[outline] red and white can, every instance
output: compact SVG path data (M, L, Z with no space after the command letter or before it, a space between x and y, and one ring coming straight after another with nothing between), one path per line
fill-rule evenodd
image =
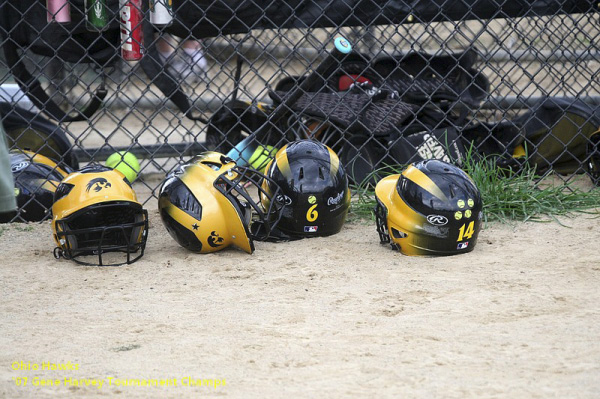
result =
M121 53L124 60L129 61L136 61L142 59L144 52L142 23L143 19L142 0L119 0L120 10L121 38Z
M71 22L70 5L67 0L46 0L47 14L47 22L66 23Z
M161 27L167 26L171 24L173 20L172 0L149 0L150 21L154 26Z

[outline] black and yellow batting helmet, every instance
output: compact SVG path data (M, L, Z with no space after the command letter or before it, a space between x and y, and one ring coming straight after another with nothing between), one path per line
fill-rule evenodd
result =
M99 165L91 165L67 176L57 188L54 196L52 228L56 243L55 256L74 260L80 263L93 264L78 257L90 255L98 257L97 265L106 265L102 255L109 252L122 252L126 254L125 260L119 258L118 262L109 262L113 265L134 262L143 256L148 234L148 213L138 201L135 192L121 172Z
M379 181L375 189L377 203L375 211L378 232L382 243L391 243L392 247L399 250L406 255L428 255L433 256L458 254L468 252L474 249L480 229L483 215L481 194L472 179L460 168L439 160L424 160L408 166L402 173L389 176Z
M281 188L281 195L274 195L276 201L280 204L285 204L278 227L282 234L282 238L290 239L315 236L328 236L339 232L344 224L350 204L351 194L349 189L347 176L336 153L329 147L319 142L311 140L298 140L284 146L276 153L275 157L266 168L266 174L270 180L265 180L263 187L267 193L273 193L275 189ZM263 198L262 203L269 204L268 199Z
M50 215L50 210L53 203L54 192L60 183L72 170L66 164L62 167L58 166L56 162L42 155L29 151L12 150L10 154L11 168L15 184L15 193L19 210L18 215L19 218L26 221L41 221Z
M258 190L254 197L269 195L260 187L265 176L259 172L245 167L238 166L233 160L218 152L205 152L195 157L169 174L160 189L158 206L163 223L170 234L183 248L200 253L208 253L218 251L230 246L234 246L248 253L254 252L254 224L263 226L261 231L267 235L272 225L277 224L279 209L274 201L271 206L264 208L254 200L248 189L254 188Z

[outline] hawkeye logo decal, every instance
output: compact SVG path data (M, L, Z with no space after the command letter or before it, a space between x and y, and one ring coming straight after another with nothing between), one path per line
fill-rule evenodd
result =
M427 221L431 224L437 226L443 226L447 224L449 220L445 217L441 215L428 215L427 217Z
M221 246L222 244L223 246L224 239L217 234L216 231L212 231L210 236L207 239L208 245L214 248Z
M94 178L87 184L86 191L88 192L92 189L96 192L100 192L102 189L111 187L111 183L110 183L104 178Z

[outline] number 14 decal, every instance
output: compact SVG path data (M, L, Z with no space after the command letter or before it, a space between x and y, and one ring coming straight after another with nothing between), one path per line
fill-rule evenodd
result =
M475 221L471 221L468 225L464 224L463 224L459 230L459 236L457 241L461 241L464 239L470 239L474 233L474 225ZM466 226L466 230L465 232L465 228Z

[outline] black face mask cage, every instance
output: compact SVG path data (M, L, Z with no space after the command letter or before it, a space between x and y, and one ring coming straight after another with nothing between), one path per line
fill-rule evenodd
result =
M382 204L377 197L377 203L373 211L375 216L376 220L377 231L379 235L381 244L389 243L391 242L390 237L387 226L387 208Z
M236 166L219 176L214 183L214 187L239 207L242 212L242 218L249 222L252 218L252 224L250 234L253 239L258 239L262 240L266 239L279 222L281 218L283 209L285 205L274 200L281 191L278 185L271 179L256 170L235 165ZM253 186L257 189L260 205L253 199L244 186ZM272 187L276 188L274 193L270 194L261 187L264 180L268 181ZM262 205L265 198L269 205L267 209ZM237 174L232 181L229 176L233 176L233 173ZM254 215L251 214L254 209Z
M54 256L58 258L62 257L83 265L114 266L133 263L143 256L147 240L148 224L148 212L135 203L105 203L90 206L64 219L57 221L57 234L61 247L54 248ZM105 264L102 255L110 252L122 252L126 254L125 261ZM78 258L83 256L98 256L98 263L87 262ZM82 227L87 220L92 220L91 227ZM101 222L104 218L105 225L94 225L93 221ZM136 257L132 256L139 251Z

